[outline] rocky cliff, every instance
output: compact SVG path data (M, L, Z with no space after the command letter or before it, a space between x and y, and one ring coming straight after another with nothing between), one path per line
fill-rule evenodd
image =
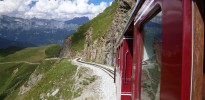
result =
M70 58L79 56L80 57L87 61L91 61L104 64L111 65L113 64L115 57L115 43L117 39L121 34L124 28L132 9L133 8L135 4L135 0L115 0L111 6L107 8L104 12L100 14L95 18L78 29L78 32L74 33L75 34L69 37L65 40L65 42L64 47L61 53L61 57L66 57ZM77 38L81 39L77 41L76 37ZM100 20L104 20L105 21L100 21ZM106 22L106 21L110 21L111 22ZM112 18L108 18L108 16L110 17ZM106 23L108 24L103 24ZM80 49L75 49L78 48Z

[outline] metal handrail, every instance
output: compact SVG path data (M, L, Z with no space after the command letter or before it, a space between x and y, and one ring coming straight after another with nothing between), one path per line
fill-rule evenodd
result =
M116 83L116 67L114 70L114 83Z
M127 52L125 54L125 61L124 68L125 66L124 71L124 83L127 84L127 76L126 78L127 72L126 73L127 69L127 61L128 49Z

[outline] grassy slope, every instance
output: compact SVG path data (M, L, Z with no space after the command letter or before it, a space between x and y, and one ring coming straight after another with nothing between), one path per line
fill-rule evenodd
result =
M62 47L59 45L53 45L49 47L45 50L45 53L48 58L53 57L57 57L58 56L60 51L61 51Z
M15 97L17 94L19 90L15 91L11 96L6 99L11 100L15 98L15 99L20 100L29 100L33 99L36 100L40 99L40 95L43 93L47 95L49 93L50 95L57 89L59 89L59 91L55 96L48 96L50 97L44 96L44 99L55 100L57 100L60 96L65 99L71 99L72 93L71 88L74 83L72 80L72 76L75 74L77 67L77 66L70 64L72 63L67 60L68 59L64 59L59 61L53 64L48 66L47 64L49 64L48 61L44 62L45 63L41 65L36 69L41 72L43 71L44 75L42 80L34 87L29 91L22 95L20 95L16 98ZM46 66L48 67L43 67ZM45 69L46 68L48 69Z
M111 26L113 18L115 14L117 7L117 0L115 0L110 7L106 8L103 13L100 14L96 17L90 21L84 24L80 27L79 26L78 31L73 34L71 46L73 50L77 51L81 51L83 49L84 45L85 37L84 33L91 27L93 28L93 32L92 36L94 40L101 36L107 32L108 32Z
M56 62L56 60L43 60L40 65L37 66L36 69L35 69L31 72L34 72L34 70L37 70L38 73L45 73L52 68L53 64L57 63ZM10 95L7 95L6 100L13 100L18 98L16 97L20 97L18 95L20 88L19 86L18 88L17 88L13 91L12 92ZM29 74L26 78L27 78L27 79L24 83L25 85L25 82L28 82L29 75L30 76ZM22 83L21 86L23 85Z
M58 48L62 48L58 45L54 44L51 45L39 47L26 48L22 50L15 52L14 53L7 56L1 59L0 58L0 62L12 62L25 61L32 62L36 62L40 61L45 58L48 57L52 56L52 54L58 53L54 51L52 51L52 49L49 49L55 47L57 51L58 50L60 49ZM49 53L44 53L47 51ZM48 48L49 50L47 50ZM48 51L50 50L50 52Z
M0 99L2 99L9 95L11 92L16 90L28 79L31 74L36 68L38 65L27 64L25 63L10 63L8 64L0 64ZM6 56L1 59L0 58L0 63L5 62L10 62L23 61L34 62L38 61L40 62L45 58L50 56L51 55L57 55L60 47L57 45L49 45L47 46L31 48L27 48L19 51L17 49L16 52L13 52L7 51L10 52L10 53L2 52L0 53L3 54L7 54L7 56ZM48 71L49 67L45 67L47 66L45 65L50 66L51 63L42 62L44 65L44 69ZM46 56L45 51L50 52L48 56L47 54ZM50 49L54 47L56 48L51 50ZM11 48L10 50L13 51ZM4 50L3 50L1 51L6 51ZM44 71L43 69L42 71ZM16 70L16 74L15 72Z
M7 96L8 95L14 90L18 88L28 79L31 74L35 69L37 66L38 65L33 65L20 63L18 64L8 64L0 65L0 81L1 79L0 84L0 99L1 99ZM18 68L18 72L14 73L14 70L17 70Z
M23 49L24 48L18 47L9 47L11 48L1 49L0 50L0 59L11 54Z

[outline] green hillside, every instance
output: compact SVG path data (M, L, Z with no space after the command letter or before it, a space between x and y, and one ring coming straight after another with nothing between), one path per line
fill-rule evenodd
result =
M0 49L0 59L11 54L23 49L22 47L11 47L4 49Z
M40 99L40 95L49 93L50 95L49 97L45 95L44 95L43 99L48 99L55 100L61 96L64 96L61 98L65 98L67 99L71 98L72 94L71 88L74 83L72 77L75 73L77 68L77 66L71 64L71 62L66 59L60 59L58 60L43 60L41 64L37 67L34 73L38 75L43 75L42 79L33 87L28 91L23 94L19 94L20 90L20 87L15 88L12 92L8 91L12 94L8 95L7 94L6 100L33 100L38 100ZM57 95L53 96L51 95L52 93L55 89L59 89L59 93ZM24 85L29 86L27 82L31 80L26 79L28 80L24 82ZM75 98L78 95L74 95ZM33 84L35 84L34 82ZM23 85L22 83L21 85ZM77 92L76 94L78 94Z
M107 8L101 13L96 17L90 21L78 28L78 31L76 32L72 35L72 39L71 46L74 51L81 51L83 49L84 45L85 37L84 33L91 27L93 28L93 32L92 36L93 40L94 40L101 36L107 32L108 32L111 26L112 22L113 19L117 8L117 0L115 0L110 7Z
M46 58L50 57L54 57L58 56L59 52L60 52L61 46L54 44L52 45L44 46L40 47L26 48L16 48L0 49L1 58L0 61L0 100L1 100L9 96L16 96L10 94L12 93L16 93L13 91L16 91L28 80L30 76L36 69L36 68L42 71L38 71L43 73L51 69L50 66L51 66L58 60L43 60Z
M30 100L33 98L34 100L38 100L40 95L45 94L42 98L52 100L56 100L61 96L66 99L71 99L72 95L72 91L70 91L72 86L73 86L74 82L72 78L73 74L74 75L77 68L77 66L73 65L66 59L61 59L63 60L60 60L51 65L47 66L47 69L44 69L46 68L44 66L48 64L44 64L40 65L41 66L36 69L41 73L44 73L43 79L39 81L37 85L30 90L24 94L17 97L17 100ZM59 89L59 93L54 96L50 95L57 89ZM14 92L12 95L16 96L19 90L17 90L15 94ZM7 98L12 100L14 98L11 96ZM47 95L49 92L50 96L47 96ZM44 72L41 71L45 70L44 71ZM44 67L44 68L40 68L43 67Z
M17 64L15 63L11 64L0 64L0 81L1 79L0 84L0 99L2 99L6 97L15 90L19 88L26 80L28 80L29 77L36 68L39 65L34 65L22 63Z
M61 46L57 45L58 44L55 44L51 45L39 47L26 48L19 51L14 52L11 54L4 57L0 59L0 62L16 62L21 61L36 62L40 61L45 58L50 57L58 56L58 52L60 52Z

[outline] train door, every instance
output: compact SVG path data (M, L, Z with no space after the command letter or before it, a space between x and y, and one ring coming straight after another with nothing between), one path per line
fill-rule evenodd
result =
M123 62L122 75L122 80L121 84L122 84L121 96L121 100L131 100L132 96L132 91L131 93L132 89L132 69L133 53L133 37L131 36L124 36L123 41L123 60L124 58Z
M190 20L185 20L190 13L190 10L186 11L185 7L189 8L190 0L146 0L142 0L139 7L140 7L135 19L134 26L135 31L134 38L134 44L135 48L134 49L135 57L134 65L136 66L135 77L135 86L133 90L134 96L133 100L190 100L190 96L191 66L191 42L190 35L191 37L190 30Z

